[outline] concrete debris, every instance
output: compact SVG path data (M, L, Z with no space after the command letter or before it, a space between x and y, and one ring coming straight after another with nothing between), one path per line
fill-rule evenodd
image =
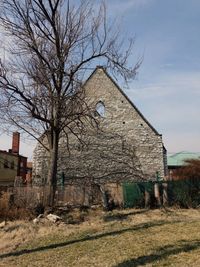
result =
M50 215L49 213L46 217L44 214L40 214L39 216L34 219L33 218L33 223L36 224L40 223L41 222L45 223L44 222L46 221L47 223L47 220L52 222L55 223L58 221L61 221L62 219L62 218L56 215L50 213Z
M40 218L44 218L44 214L39 214L37 218L40 219Z
M33 223L35 224L39 223L40 220L38 218L34 218L36 219L33 219Z
M0 223L0 228L4 228L6 225L6 221L4 221Z
M56 215L52 214L48 214L46 218L50 221L54 223L60 220L62 220L62 218Z

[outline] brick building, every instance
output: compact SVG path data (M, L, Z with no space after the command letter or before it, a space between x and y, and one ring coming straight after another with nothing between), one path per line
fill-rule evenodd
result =
M82 143L78 142L74 135L69 133L68 138L68 143L64 136L60 139L58 169L58 181L64 181L66 183L75 183L79 184L85 181L92 181L96 184L115 183L119 183L127 181L156 180L159 176L162 180L166 174L166 151L163 145L162 137L154 128L102 67L97 67L85 83L84 86L87 105L94 111L94 116L99 124L99 129L88 126L81 136ZM33 182L38 183L45 182L48 170L48 155L42 146L38 143L35 149L33 157Z
M21 177L25 182L26 177L27 157L25 157L19 154L20 140L20 133L16 132L13 133L12 144L12 148L7 151L0 150L0 185L13 185L16 177Z

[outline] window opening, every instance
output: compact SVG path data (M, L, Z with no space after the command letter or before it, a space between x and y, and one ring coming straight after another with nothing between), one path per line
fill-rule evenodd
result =
M96 105L96 111L97 115L102 116L100 117L105 117L105 106L103 102L101 101L99 101Z
M4 160L4 168L9 168L8 163L8 161L6 160Z

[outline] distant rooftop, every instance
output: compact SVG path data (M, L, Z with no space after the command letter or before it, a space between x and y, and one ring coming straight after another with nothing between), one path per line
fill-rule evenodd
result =
M200 159L200 152L193 152L181 151L183 152L179 152L174 154L167 157L167 160L168 166L183 166L185 164L185 160L192 159Z

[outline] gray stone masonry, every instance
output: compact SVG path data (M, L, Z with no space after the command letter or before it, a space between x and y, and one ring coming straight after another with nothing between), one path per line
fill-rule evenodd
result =
M92 180L95 183L150 180L155 180L159 173L160 178L164 178L165 174L164 157L164 150L162 140L162 136L156 131L131 102L103 68L98 67L86 82L84 86L87 104L94 110L95 117L99 122L99 130L88 127L85 134L82 137L84 145L79 143L73 135L69 133L69 143L70 153L69 153L66 139L64 137L60 139L58 170L58 176L64 175L66 181L73 183L78 180L84 183ZM38 183L46 179L48 168L48 154L39 143L34 151L33 164L33 182ZM100 101L105 105L105 113L103 117L99 116L95 111L96 105Z

